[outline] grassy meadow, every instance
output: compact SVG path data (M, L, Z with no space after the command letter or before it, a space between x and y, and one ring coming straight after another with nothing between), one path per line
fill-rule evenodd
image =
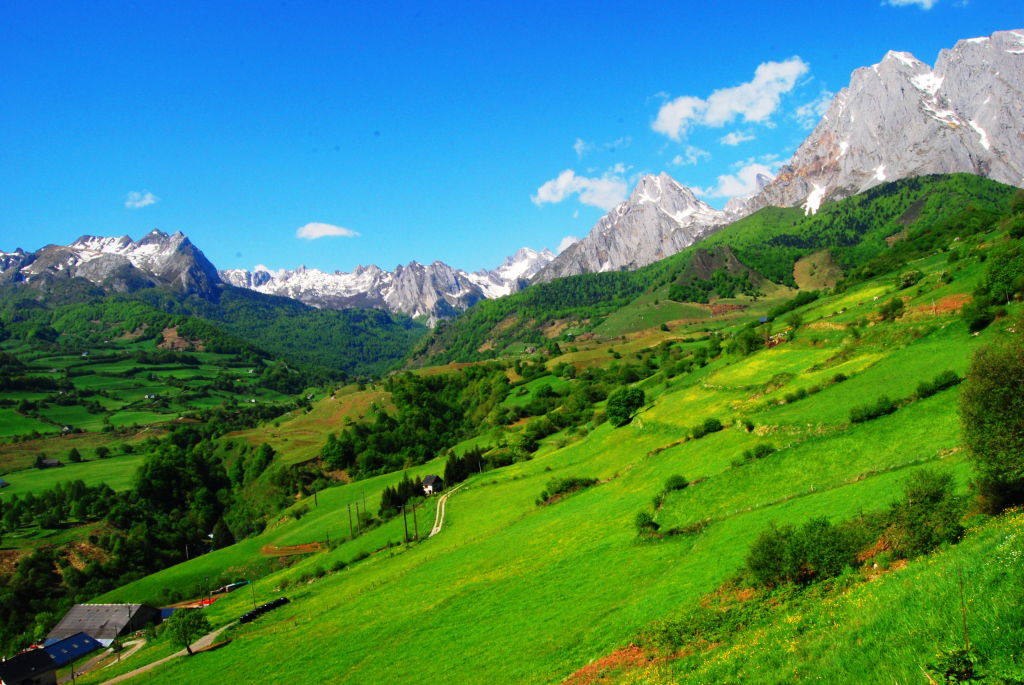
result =
M548 682L561 680L597 658L628 646L639 631L714 592L742 566L751 541L770 523L799 523L823 514L836 521L883 509L900 496L905 478L919 468L950 472L963 493L972 474L960 445L956 387L906 404L893 413L863 424L850 424L849 410L886 394L895 399L911 398L918 383L947 368L963 374L972 349L996 336L999 324L974 337L952 312L888 324L873 320L880 300L864 306L865 321L824 328L837 303L818 301L790 342L743 357L728 356L689 376L649 385L648 404L622 429L603 424L584 435L552 435L532 460L474 476L449 500L445 529L437 537L404 546L400 518L277 569L265 561L255 589L259 602L284 593L292 603L228 634L233 641L222 650L172 662L138 681L174 682L202 680L211 672L229 672L241 680L305 681L314 670L318 678L351 682L418 681L425 655L459 655L434 661L433 676L449 682ZM319 505L296 522L287 512L261 535L151 576L101 598L106 601L139 601L167 586L199 584L200 578L247 568L266 545L293 545L347 534L347 505L363 496L375 508L382 487L400 476L394 474L321 491ZM858 586L827 606L831 617L870 604L864 624L889 620L883 601L917 602L922 613L932 597L917 597L900 578L920 575L922 588L940 587L951 562L926 559L883 577L882 585ZM818 669L826 678L850 667L868 683L887 679L889 672L918 673L933 651L927 639L902 649L902 665L854 657L833 657ZM783 674L793 660L767 653L757 670L743 664L744 643L698 663L711 680ZM804 639L797 620L765 626L757 642L787 640L801 650L801 664L825 648L826 620L818 617ZM599 484L543 507L534 502L550 479L569 476L598 478ZM617 676L629 683L685 679L682 663L669 660L624 670ZM639 511L651 511L662 527L693 531L653 541L639 541L632 522ZM215 625L231 621L253 602L250 593L235 593L206 609ZM999 537L1016 519L973 532L964 545L984 545ZM651 501L674 474L684 475L692 485L668 495L656 511ZM699 439L687 439L688 429L712 416L726 427ZM762 459L744 463L741 453L765 441L779 450ZM534 379L508 401L527 401L551 376ZM950 632L930 619L919 632L933 630L937 642ZM854 294L885 293L892 287L881 281ZM410 475L441 470L436 462L410 471ZM812 391L801 398L786 398L800 388ZM949 587L936 594L947 604ZM945 553L959 557L969 546Z

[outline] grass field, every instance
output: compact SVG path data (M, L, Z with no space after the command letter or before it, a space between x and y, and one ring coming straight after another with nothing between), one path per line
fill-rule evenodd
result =
M853 340L842 331L799 332L793 342L743 358L726 358L652 393L648 405L624 428L602 425L559 450L557 435L547 440L534 459L472 477L450 501L445 529L439 536L410 546L387 546L402 539L401 520L393 520L335 548L298 558L291 567L274 570L258 553L265 544L294 545L346 534L348 504L363 498L374 508L381 488L398 474L321 491L318 506L297 521L286 515L258 537L169 569L100 598L113 601L146 599L166 586L193 585L204 575L266 571L256 586L258 602L286 593L293 602L250 625L230 630L230 646L194 659L178 661L141 679L161 682L200 681L211 672L228 672L241 680L304 681L314 668L318 679L357 682L417 682L422 673L416 655L458 652L460 657L435 664L434 676L447 682L549 682L563 679L595 658L623 647L647 624L669 616L718 587L739 568L754 537L771 522L798 523L823 513L836 521L889 506L909 474L926 467L950 472L962 492L972 474L960 446L956 387L903 407L893 414L864 424L849 424L849 409L887 392L893 399L912 396L918 383L949 367L963 374L971 349L995 336L995 329L973 338L958 320L936 317L915 323L878 324ZM655 517L666 529L707 521L701 531L647 543L638 542L633 523L673 473L697 482L667 497ZM551 478L570 476L598 478L598 485L541 508L534 502ZM856 662L864 683L883 680L889 666L842 658L822 666L821 673L834 674ZM228 596L207 610L216 625L244 612L251 596ZM726 679L749 671L733 650L703 669ZM687 429L709 415L721 419L727 428L697 440L685 440ZM781 449L758 461L735 464L743 450L767 441ZM654 680L630 671L637 683L684 677L671 663L653 667ZM779 405L784 394L822 382L819 393ZM763 654L765 672L782 674L786 661ZM913 664L896 670L910 674L924 658L919 645L906 653ZM334 564L371 552L368 559L331 573ZM890 599L901 596L906 585L886 580ZM281 423L279 438L309 416ZM842 383L825 384L839 369L850 378ZM809 653L826 645L807 638ZM872 607L872 620L883 620L884 610ZM749 433L739 422L748 419L756 427ZM331 660L314 657L330 649ZM541 377L527 388L552 381Z
M115 490L127 490L131 485L137 468L143 460L143 455L133 454L116 456L103 459L92 459L78 463L68 462L65 455L59 455L66 466L56 468L40 469L30 468L17 471L3 477L12 485L0 491L0 500L11 495L22 495L29 492L35 493L50 488L59 483L68 481L81 480L88 486L94 486L105 483Z
M964 542L907 564L880 556L810 590L744 591L738 602L763 602L760 612L730 634L700 641L666 658L619 662L644 630L728 593L752 543L765 528L825 516L835 523L890 507L909 476L927 468L951 475L958 493L966 493L974 471L962 444L957 385L919 400L917 384L950 369L963 376L974 349L1008 333L1005 319L972 336L952 305L970 295L982 270L973 259L952 267L941 253L907 265L926 272L919 284L899 292L891 273L799 308L802 325L771 321L778 345L748 354L728 353L673 379L660 372L639 383L646 402L629 423L617 429L605 422L548 436L532 458L471 476L449 499L444 529L435 537L403 544L405 525L400 516L350 537L349 515L356 507L376 512L382 489L403 477L395 473L327 488L273 516L262 533L123 586L96 601L155 603L245 577L255 585L224 597L205 610L214 626L227 625L255 603L286 595L292 603L227 632L230 643L216 651L172 662L138 678L137 682L206 682L226 675L240 682L422 682L426 674L442 683L559 683L590 664L597 676L569 682L927 682L922 671L938 650L955 646L961 621L956 574L964 570L969 621L987 667L1020 679L1022 624L1018 592L1024 579L1023 519L1019 512L991 520L976 515ZM730 301L746 308L713 315L706 307L673 303L650 291L545 362L551 367L564 361L581 367L638 361L646 349L679 342L682 353L705 347L709 331L729 333L793 294L781 286L762 298ZM268 442L285 465L316 457L327 433L368 417L374 403L388 407L386 392L349 387L265 425L225 437L253 445ZM548 375L525 383L504 401L525 406L545 383L561 393L574 382ZM895 412L866 422L851 423L851 410L884 396L902 402ZM488 425L455 447L457 452L515 437L501 428ZM834 264L820 254L801 265L804 284L835 277ZM553 478L596 479L591 487L543 502ZM436 499L426 500L407 522L415 533L430 529ZM878 309L893 296L906 297L907 315L884 323ZM636 516L651 513L664 535L638 537ZM137 666L167 654L167 643L159 641L132 658ZM412 477L444 472L440 458L407 470ZM694 438L691 430L713 416L723 429ZM766 442L777 450L759 459L744 459L744 452ZM662 495L667 480L679 474L690 480L688 487ZM771 214L781 229L799 212L779 210ZM518 341L508 348L520 356L530 345ZM302 554L283 555L290 546L306 546ZM420 373L451 373L456 364ZM1008 313L1017 318L1024 308L1013 302Z

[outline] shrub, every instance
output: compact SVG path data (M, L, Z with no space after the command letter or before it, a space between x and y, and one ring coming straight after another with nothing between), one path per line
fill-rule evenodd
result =
M883 395L872 404L854 407L850 411L850 422L857 423L868 421L895 412L898 407L895 402L887 396Z
M897 281L897 285L901 290L912 286L919 282L925 275L919 270L912 270L914 271L905 272L899 275L896 280Z
M978 332L986 328L995 318L995 313L990 303L989 299L985 296L976 296L973 301L965 305L961 309L960 314L968 328L969 332L973 333Z
M676 474L669 477L666 481L663 490L665 493L684 489L689 486L689 482L683 475Z
M594 478L567 477L559 479L553 479L548 482L546 489L542 491L540 496L536 502L538 506L545 504L558 496L565 495L596 485L599 481Z
M953 480L950 474L926 469L917 472L905 482L903 500L892 503L890 510L890 526L886 533L895 554L903 558L911 558L928 552L941 544L957 542L965 530L959 522L965 510L965 503L953 493Z
M723 427L720 421L716 418L709 418L691 429L692 436L695 440L701 438L708 434L721 431Z
M856 541L846 528L833 525L825 516L809 520L799 528L788 526L778 527L773 524L755 540L747 556L747 568L757 584L770 587L786 583L804 584L838 575L856 561Z
M635 526L639 535L650 534L656 532L660 526L653 518L651 514L645 511L641 511L636 515L634 523Z
M960 394L960 415L964 442L974 463L979 492L994 510L1024 502L1024 394L1020 390L1024 385L1024 343L1019 334L1013 338L985 346L975 352Z
M606 409L607 420L617 427L624 425L629 422L633 413L644 405L645 399L644 390L637 388L628 388L624 387L618 389L609 396Z
M760 443L752 448L744 451L743 456L744 460L751 461L764 458L777 451L773 445L766 443Z
M917 399L922 399L933 395L943 390L960 383L961 379L952 369L941 372L929 381L922 381L918 386L916 393Z
M898 297L894 297L880 307L879 312L882 320L891 321L899 317L904 312L904 303L902 299Z

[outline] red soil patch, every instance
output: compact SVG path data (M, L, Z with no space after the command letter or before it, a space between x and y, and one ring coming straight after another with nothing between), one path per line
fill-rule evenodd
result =
M863 562L876 556L882 552L890 549L890 545L885 537L881 537L872 545L868 548L860 552L856 557L859 562Z
M970 294L962 293L945 296L931 305L932 304L915 307L912 311L916 313L949 314L958 312L962 307L971 302L973 298Z
M563 685L589 685L595 683L613 682L615 675L619 675L623 672L644 666L653 660L639 646L630 646L623 649L618 650L587 665L573 673L563 681Z
M261 548L261 553L265 556L276 556L278 557L316 553L322 549L322 544L318 542L304 544L288 546L266 545Z

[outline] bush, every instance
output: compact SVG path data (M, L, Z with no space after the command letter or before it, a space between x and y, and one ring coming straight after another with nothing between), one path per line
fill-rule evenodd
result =
M916 393L917 399L922 399L933 395L943 390L960 383L961 379L954 370L947 370L940 373L931 380L919 383Z
M897 287L904 289L912 286L919 282L925 275L919 270L912 270L914 271L905 272L899 275L896 280Z
M666 481L663 490L665 493L684 489L689 486L689 482L683 475L676 474L669 477Z
M717 418L709 418L691 429L692 436L695 440L701 438L708 434L723 430L723 426Z
M892 321L899 317L904 312L904 303L902 299L898 297L894 297L880 307L879 312L881 319L885 321Z
M992 509L997 510L1024 502L1024 394L1020 390L1024 385L1024 343L1018 334L1012 338L982 347L975 352L960 394L960 415L964 442L974 463L979 493L985 498Z
M536 502L538 506L548 503L553 499L559 496L569 494L595 485L599 482L598 479L592 478L567 477L559 479L553 479L548 482L546 489L542 491L540 496Z
M963 306L960 313L968 329L972 333L978 332L986 328L995 319L995 313L987 297L983 296L977 296L973 301Z
M901 558L911 558L928 552L943 543L953 543L960 539L964 531L960 521L965 509L964 501L953 494L953 480L950 474L925 469L917 472L905 482L903 500L892 503L890 510L891 523L886 533L894 553Z
M838 575L856 561L856 541L846 528L833 525L825 516L809 520L798 529L791 526L777 527L773 524L756 539L747 556L747 568L758 585L770 587L786 583L805 584Z
M644 405L645 399L644 390L637 388L628 388L624 387L617 390L610 395L607 401L606 413L608 422L617 427L627 424L630 420L633 413Z
M850 422L857 423L868 421L895 412L898 407L896 403L887 396L883 395L872 404L854 407L850 411Z
M636 515L634 523L639 535L650 534L656 532L660 526L653 518L651 514L645 511L641 511Z
M777 451L773 445L766 443L760 443L752 448L744 451L743 455L744 461L751 461L764 458Z

